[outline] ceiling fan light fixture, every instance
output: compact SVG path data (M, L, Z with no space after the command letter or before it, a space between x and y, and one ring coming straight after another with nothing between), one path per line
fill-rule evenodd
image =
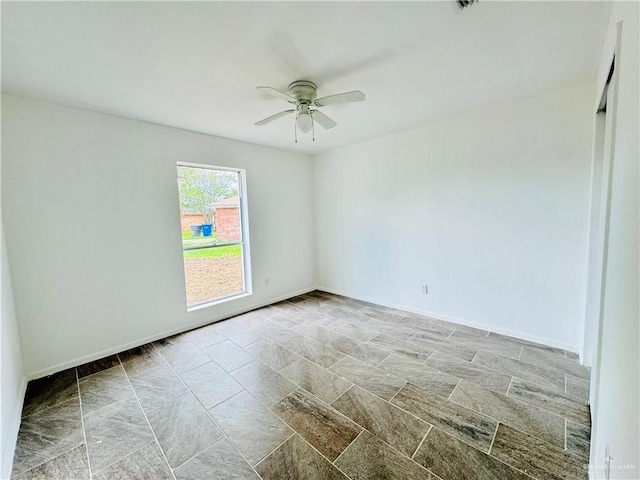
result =
M306 113L301 113L297 116L296 123L297 127L301 133L308 133L312 130L313 122L312 118L310 114L305 112Z

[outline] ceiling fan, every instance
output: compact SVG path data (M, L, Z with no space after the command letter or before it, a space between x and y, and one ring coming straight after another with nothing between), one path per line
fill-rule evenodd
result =
M295 112L294 135L297 144L297 129L304 133L313 132L313 138L315 142L314 127L315 121L327 130L336 126L336 122L316 108L330 105L356 102L365 100L365 94L358 90L317 98L317 87L315 83L305 80L299 80L291 83L288 87L289 94L271 87L261 86L255 88L270 95L285 100L296 107L277 113L255 123L256 126L262 126L287 115Z

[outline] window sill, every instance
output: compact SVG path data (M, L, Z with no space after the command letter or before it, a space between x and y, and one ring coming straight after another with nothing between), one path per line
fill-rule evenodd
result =
M187 313L191 312L214 306L233 300L235 300L246 297L253 294L250 292L244 292L242 293L225 297L208 302L202 303L187 307Z

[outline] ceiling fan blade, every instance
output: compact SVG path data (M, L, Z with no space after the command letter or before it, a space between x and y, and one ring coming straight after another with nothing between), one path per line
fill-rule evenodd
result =
M336 104L356 102L365 100L365 94L362 92L357 90L319 98L314 101L314 105L319 106L323 106Z
M335 127L337 124L336 122L326 115L318 110L312 110L311 113L313 120L318 122L323 128L328 129Z
M291 109L289 110L283 111L268 117L255 123L256 126L263 126L288 114L295 112L295 109Z
M267 94L284 100L289 102L296 103L297 99L293 97L286 93L271 87L265 86L257 86L256 89Z

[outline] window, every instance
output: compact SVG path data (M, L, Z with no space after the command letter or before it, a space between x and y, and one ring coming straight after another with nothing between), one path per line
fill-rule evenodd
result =
M177 169L186 291L186 300L188 309L250 293L248 288L249 264L246 218L246 206L243 195L245 174L243 170L178 163Z

